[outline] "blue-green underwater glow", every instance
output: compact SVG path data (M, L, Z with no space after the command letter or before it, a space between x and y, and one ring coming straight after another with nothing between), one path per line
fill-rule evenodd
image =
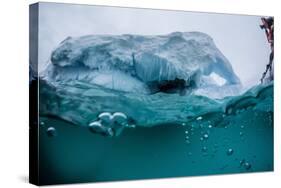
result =
M40 176L42 184L110 181L203 175L268 171L273 171L273 84L256 86L243 94L218 100L200 96L158 93L152 95L136 94L114 91L97 86L80 83L64 84L54 87L40 80L40 143ZM108 121L113 120L116 112L120 113L122 121L106 122L106 116ZM93 122L98 122L107 129L92 129Z

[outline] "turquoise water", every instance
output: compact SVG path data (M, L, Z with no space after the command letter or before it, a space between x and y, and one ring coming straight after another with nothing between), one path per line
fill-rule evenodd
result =
M151 95L121 92L103 88L99 86L74 81L52 85L41 80L39 89L40 105L39 154L40 164L39 173L42 184L91 182L159 178L204 175L268 171L273 171L273 83L254 87L242 95L229 97L217 100L202 96L159 93Z

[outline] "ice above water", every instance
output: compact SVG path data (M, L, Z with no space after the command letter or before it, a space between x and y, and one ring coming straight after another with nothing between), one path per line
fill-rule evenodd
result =
M138 35L92 35L80 37L69 37L62 41L56 49L51 54L51 61L47 69L40 75L50 82L55 83L71 81L79 81L98 85L103 87L120 91L149 94L154 93L154 88L166 81L172 81L178 79L185 81L185 87L189 90L198 87L197 94L204 95L208 95L219 87L221 91L211 97L223 98L222 97L239 93L240 80L234 72L230 63L215 45L211 37L206 34L199 32L175 32L167 35L144 36Z

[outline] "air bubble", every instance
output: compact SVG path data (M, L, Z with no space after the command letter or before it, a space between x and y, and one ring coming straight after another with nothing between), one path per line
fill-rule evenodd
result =
M195 119L198 120L198 121L204 119L200 116Z
M244 167L246 170L250 170L252 166L251 165L248 161L247 163L245 159L244 159L240 161L240 166Z
M247 170L251 169L251 164L250 164L247 162L245 162L244 165L245 169Z
M204 134L203 137L205 140L209 138L209 135L208 134Z
M229 156L233 154L234 150L230 148L230 149L227 150L227 155Z
M105 136L114 136L114 133L112 129L110 128L108 128L102 125L100 121L95 121L91 123L90 122L89 127L90 131L94 133L98 133Z
M53 137L57 135L56 129L53 127L49 127L47 130L47 134L49 137Z
M126 127L131 128L135 128L137 126L134 124L126 124Z
M202 152L207 152L207 147L205 145L202 149Z
M128 124L128 120L127 116L123 113L121 112L117 112L113 113L113 115L109 112L104 112L100 114L99 113L98 120L95 121L90 123L89 126L90 131L94 133L98 133L105 136L117 136L121 133L125 126L126 127L134 128L135 126L134 124L130 125Z
M118 122L116 123L122 124L127 123L127 117L124 113L120 112L115 112L112 117L113 122Z
M245 159L244 159L240 161L240 166L244 165L245 161Z
M98 118L104 123L109 124L111 124L112 118L113 118L111 114L112 113L106 112L102 112L104 113L99 114Z
M96 121L91 123L90 122L89 127L92 132L99 132L103 131L103 127L100 121Z

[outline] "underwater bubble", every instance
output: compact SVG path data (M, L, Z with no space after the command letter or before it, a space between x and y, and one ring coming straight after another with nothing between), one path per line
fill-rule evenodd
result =
M244 159L240 161L240 166L244 165L245 161L245 159Z
M98 133L104 136L114 136L114 133L112 128L108 128L102 125L100 121L95 121L91 123L90 122L89 127L90 131L94 133Z
M182 123L182 126L186 126L186 123Z
M49 137L53 137L57 135L56 130L54 127L49 127L47 130L47 134Z
M126 124L126 127L131 128L135 128L137 126L134 124Z
M239 126L241 127L242 130L244 127L244 125Z
M245 162L244 165L245 169L247 170L251 169L251 164L250 164L247 162Z
M188 134L190 132L186 131L185 130L185 134Z
M239 135L242 136L245 134L242 132L240 132Z
M42 120L40 123L41 126L44 126L45 124L44 120L43 122Z
M209 135L208 134L204 134L203 137L204 139L208 139Z
M227 155L229 156L233 154L234 150L230 148L230 149L227 150Z
M207 152L207 147L205 146L201 149L202 151L203 152Z
M244 167L246 170L252 169L251 168L252 166L251 165L248 161L247 163L245 159L244 159L240 161L240 166Z
M208 128L212 128L212 125L208 125Z
M203 141L204 140L203 137L200 137L200 140Z
M198 120L198 121L204 119L200 116L195 119Z
M186 136L185 138L185 142L188 144L190 144L189 136Z
M124 113L120 112L115 112L112 117L113 121L119 123L119 124L123 124L127 122L127 117Z
M99 114L98 118L103 122L105 123L109 123L110 124L112 120L113 117L112 117L111 113L107 112L102 112L104 113Z
M93 121L95 122L91 122L89 125L90 130L96 132L96 130L100 129L101 130L102 130L102 126L103 127L100 121Z

